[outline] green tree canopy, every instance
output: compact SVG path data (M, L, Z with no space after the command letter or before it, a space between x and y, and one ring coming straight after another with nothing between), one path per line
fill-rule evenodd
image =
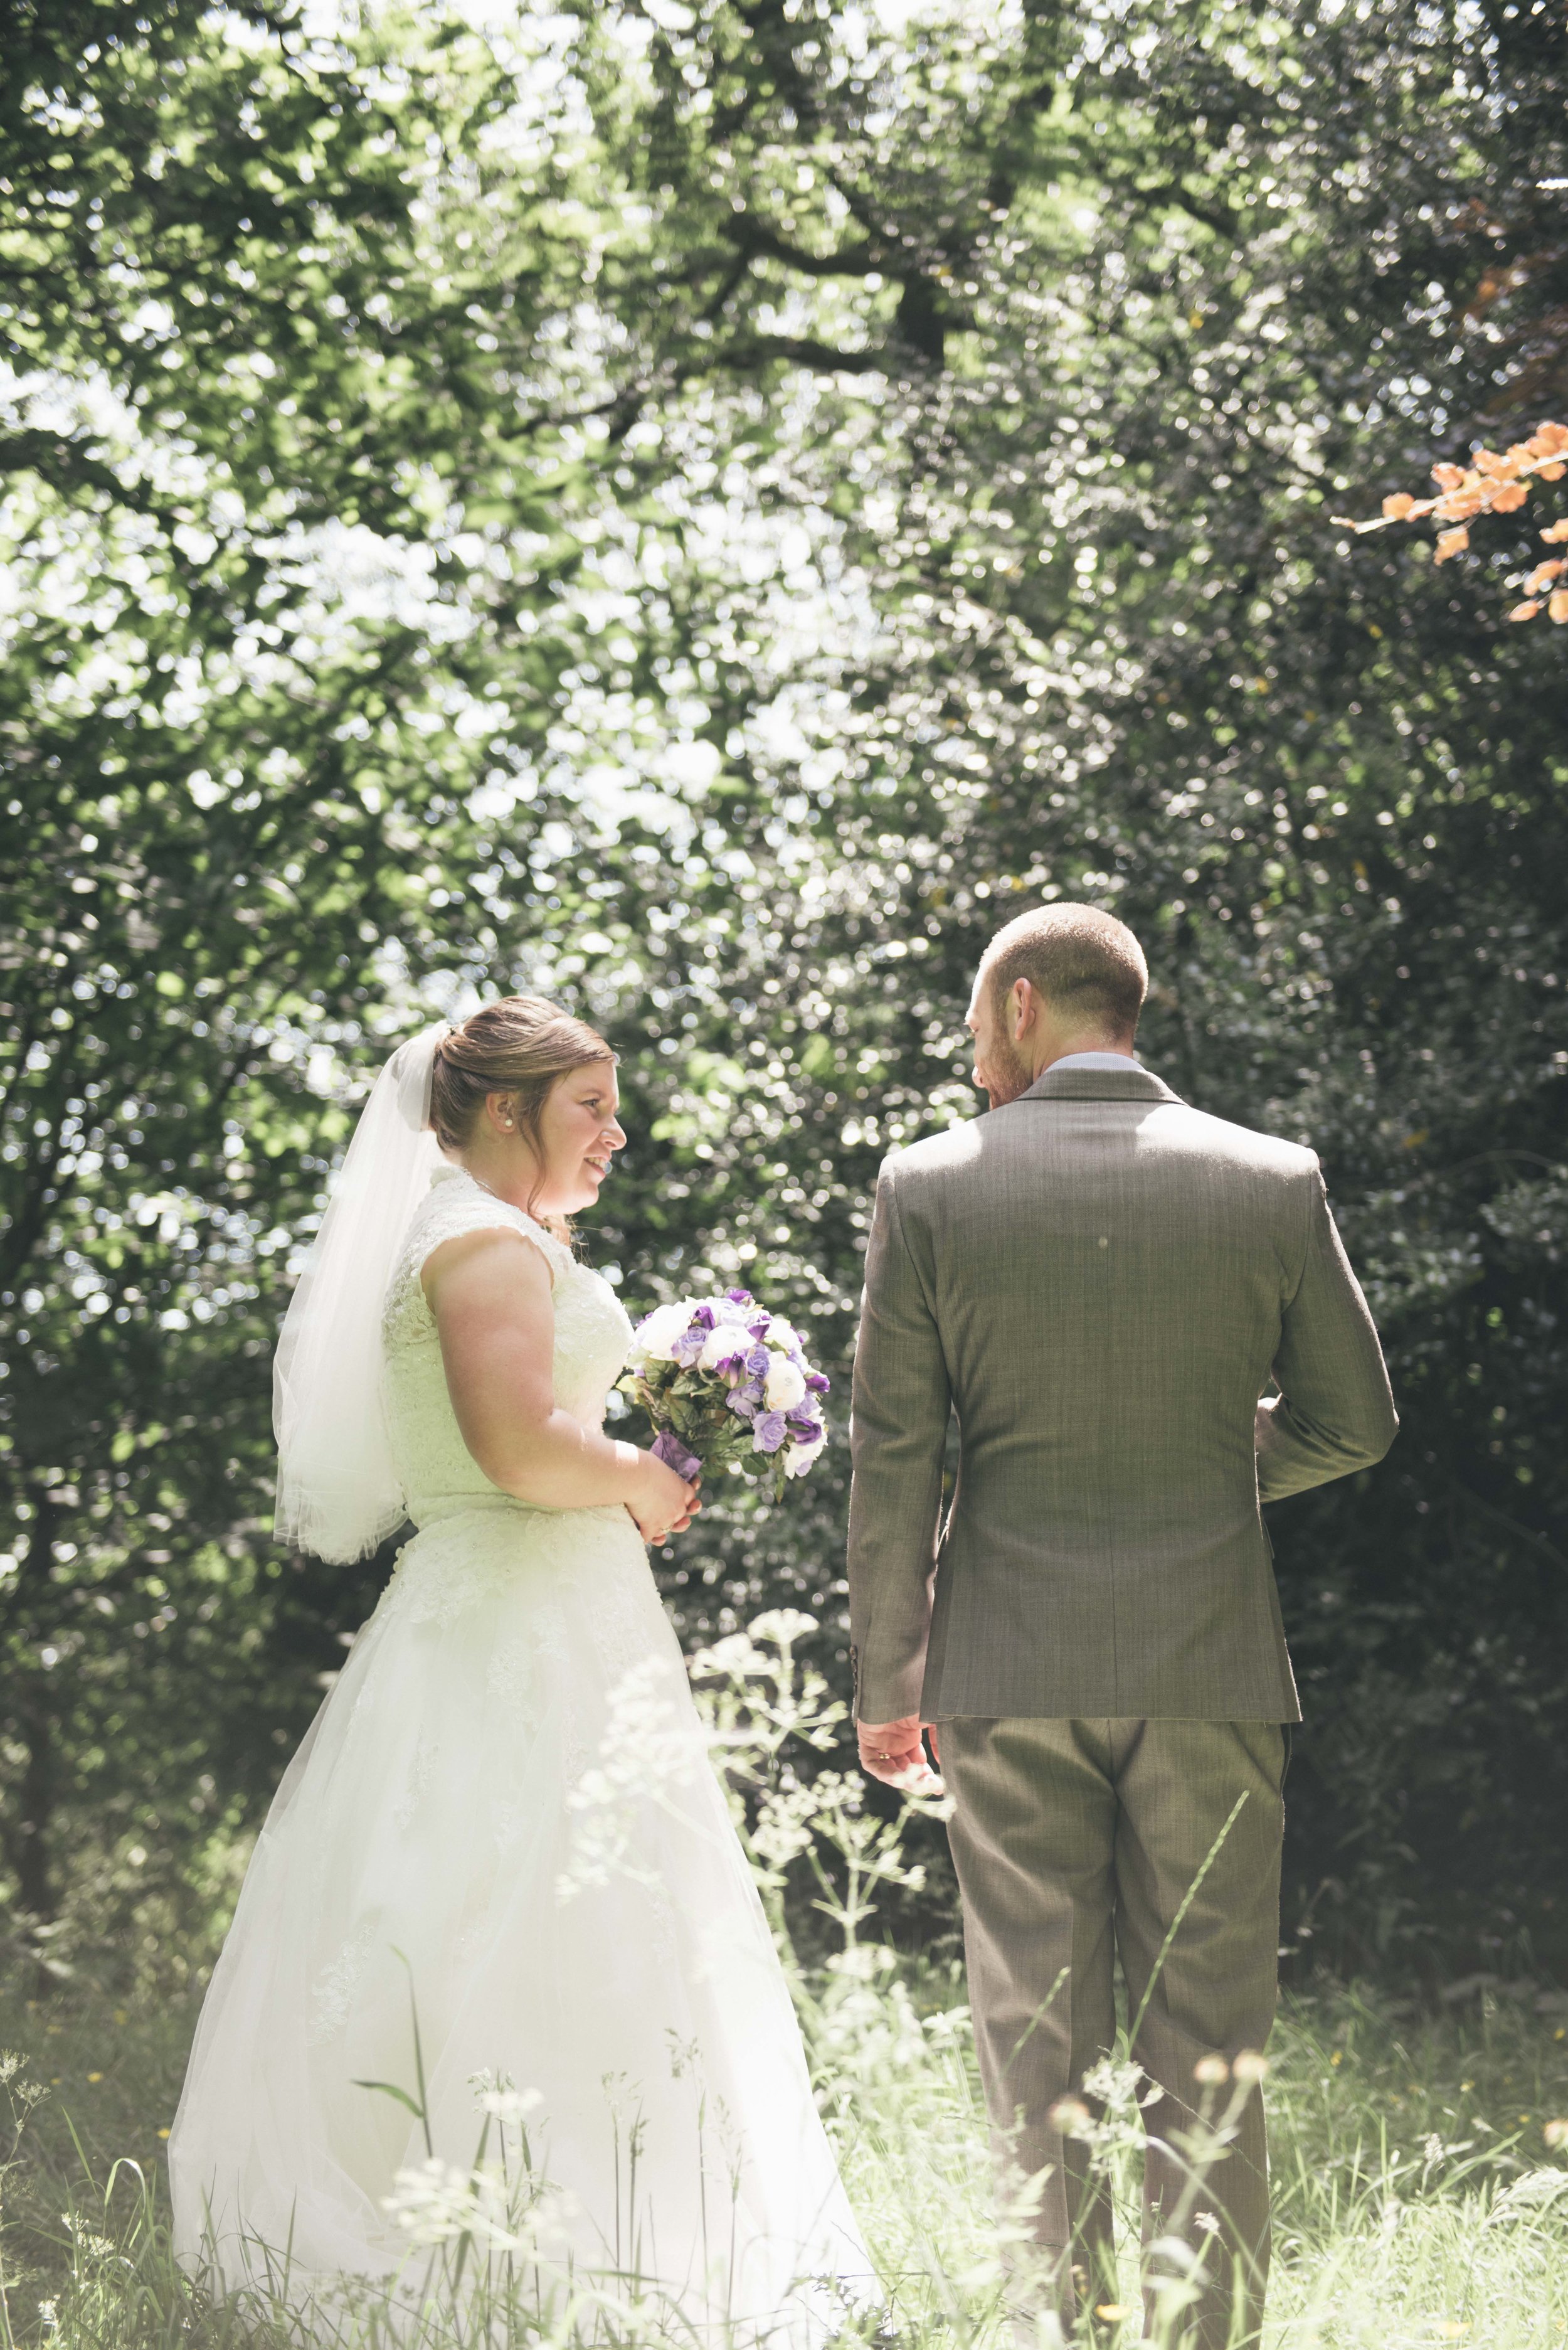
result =
M9 1296L6 1855L24 1906L46 1913L78 1880L192 1886L255 1804L374 1585L270 1550L266 1357L286 1287L365 1071L423 1006L523 983L552 987L607 1024L620 1046L635 1139L591 1244L642 1305L710 1264L746 1274L806 1327L844 1388L868 1193L881 1151L972 1107L959 1023L982 940L1012 908L1063 894L1116 906L1151 950L1146 1056L1201 1106L1313 1143L1382 1318L1407 1425L1382 1471L1279 1510L1273 1531L1309 1720L1293 1786L1294 1914L1343 1954L1559 1938L1564 1731L1563 916L1559 639L1501 623L1533 518L1438 571L1423 542L1350 541L1331 518L1562 405L1563 36L1542 9L1029 5L1015 19L940 13L894 36L869 11L649 2L520 17L503 45L430 11L327 46L279 13L68 7L20 15L30 72L7 86L0 321L8 363L5 741L15 888L4 1164ZM825 1660L841 1654L842 1451L777 1515L718 1510L668 1570L670 1601L693 1638L776 1596L819 1610Z

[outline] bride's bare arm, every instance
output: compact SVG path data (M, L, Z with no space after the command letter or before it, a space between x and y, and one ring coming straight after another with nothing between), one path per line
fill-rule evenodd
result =
M500 1231L471 1233L446 1242L431 1253L421 1278L439 1331L449 1392L463 1440L480 1470L494 1485L522 1500L556 1509L624 1503L647 1536L685 1524L694 1505L691 1487L650 1453L584 1425L555 1404L552 1372L554 1322L550 1274L539 1249L519 1234Z

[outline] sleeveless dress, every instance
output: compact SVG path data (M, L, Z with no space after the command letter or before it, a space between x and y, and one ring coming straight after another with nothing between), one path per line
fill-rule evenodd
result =
M258 2285L306 2303L346 2276L387 2280L407 2296L433 2210L472 2168L489 2113L487 2193L494 2204L497 2156L521 2145L546 2189L533 2210L540 2273L607 2277L635 2298L663 2300L680 2324L820 2340L846 2300L865 2300L873 2278L815 2108L786 1983L707 1752L677 1643L634 1523L619 1505L554 1511L520 1503L487 1482L465 1448L448 1398L437 1331L419 1276L431 1250L462 1232L509 1227L544 1253L553 1282L556 1404L593 1427L624 1364L631 1326L612 1288L542 1228L452 1166L440 1169L410 1231L384 1314L385 1399L410 1515L418 1529L283 1780L258 1842L204 2005L169 2150L177 2252L227 2290ZM516 2209L495 2223L515 2259Z

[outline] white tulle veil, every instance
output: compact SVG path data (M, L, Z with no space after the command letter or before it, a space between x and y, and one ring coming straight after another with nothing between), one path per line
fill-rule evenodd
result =
M274 1422L279 1454L275 1523L277 1540L332 1563L347 1563L367 1555L401 1523L405 1513L382 1403L380 1326L384 1300L410 1220L441 1157L429 1121L433 1057L447 1024L441 1021L402 1045L381 1070L360 1116L315 1243L286 1313L275 1357Z

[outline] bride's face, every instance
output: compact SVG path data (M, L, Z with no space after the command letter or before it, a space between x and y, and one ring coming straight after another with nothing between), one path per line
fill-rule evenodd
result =
M566 1218L594 1205L615 1153L624 1147L627 1138L617 1118L618 1097L613 1063L592 1063L559 1077L546 1097L539 1119L540 1152L535 1153L524 1136L518 1137L538 1170L535 1212Z

